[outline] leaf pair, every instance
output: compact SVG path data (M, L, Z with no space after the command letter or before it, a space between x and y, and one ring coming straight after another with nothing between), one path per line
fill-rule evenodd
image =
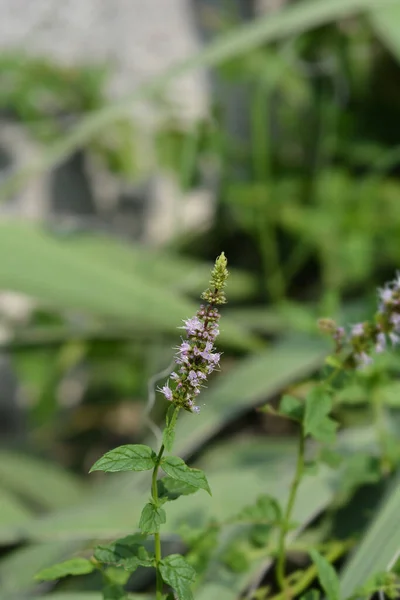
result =
M193 493L199 489L203 489L211 495L211 492L206 477L203 471L188 467L184 461L178 457L170 456L162 459L160 463L161 467L168 476L164 481L158 482L157 488L162 491L159 497L159 503L151 501L145 505L141 515L139 525L141 532L146 534L155 533L159 531L160 526L166 522L166 514L164 509L159 505L171 500L173 500L182 495Z
M283 396L280 403L279 409L276 411L270 407L266 408L267 412L271 412L298 422L302 425L304 436L309 435L318 441L326 443L334 442L337 424L329 415L332 409L333 402L328 390L322 385L314 388L307 396L304 403L294 396L288 395Z
M106 453L91 467L90 472L97 471L111 472L130 471L143 471L153 469L157 463L157 456L151 448L145 445L138 444L136 445L126 445L118 447ZM171 456L163 458L160 462L160 466L164 471L168 475L172 478L180 481L196 489L203 489L212 495L204 472L198 469L188 467L184 461L178 457Z

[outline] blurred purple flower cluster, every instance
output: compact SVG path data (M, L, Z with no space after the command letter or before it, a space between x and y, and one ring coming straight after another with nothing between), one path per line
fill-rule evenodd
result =
M387 350L389 340L393 346L400 342L400 274L395 280L387 284L382 289L378 290L378 297L379 299L378 310L375 316L374 322L368 322L358 323L352 326L350 333L347 336L343 327L333 326L330 331L336 344L336 352L339 353L345 349L350 349L350 355L347 360L347 362L351 361L356 368L362 368L370 365L373 361L372 353L381 353Z
M227 262L223 252L217 259L213 270L210 283L211 287L202 294L202 298L207 301L206 305L201 305L195 316L184 321L184 326L180 328L185 330L186 337L177 349L175 361L178 368L170 374L170 378L173 382L168 381L164 386L158 389L168 401L193 413L199 413L200 409L195 403L196 398L200 393L208 376L219 366L220 353L215 351L214 343L219 333L218 323L221 315L215 305L226 303L224 291L228 274L226 267Z
M214 343L219 333L218 323L220 316L218 310L211 305L202 305L194 317L185 321L183 328L186 332L186 337L177 349L175 361L179 368L171 374L170 378L175 382L173 390L168 383L160 389L166 399L181 407L194 413L198 413L200 409L195 403L195 399L200 393L206 379L219 365L220 353L215 352Z

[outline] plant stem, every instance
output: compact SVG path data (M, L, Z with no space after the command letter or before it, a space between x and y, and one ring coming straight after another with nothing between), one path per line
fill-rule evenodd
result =
M161 553L161 540L160 533L156 532L154 535L155 559L156 567L156 600L162 600L163 592L163 582L159 568L162 556ZM152 498L155 505L158 505L159 500L158 496L157 481L158 472L160 464L164 451L164 444L162 444L159 452L157 456L156 463L153 470L152 479Z
M276 570L276 577L280 588L286 598L290 598L290 590L285 578L286 554L286 537L290 526L290 522L295 501L298 489L300 483L304 468L305 437L302 428L300 432L296 467L295 474L291 486L287 505L280 532L278 543L278 552Z
M317 576L317 570L314 564L305 570L298 582L297 582L292 586L288 586L286 590L272 597L270 600L285 600L289 597L295 597L299 595L308 588ZM354 540L350 540L346 542L338 542L333 544L330 550L325 557L330 564L334 562L348 551L354 544Z

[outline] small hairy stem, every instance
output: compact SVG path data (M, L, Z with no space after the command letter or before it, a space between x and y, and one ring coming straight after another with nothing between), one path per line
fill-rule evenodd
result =
M290 588L287 584L285 576L286 558L286 537L290 526L290 522L295 501L298 489L300 483L304 468L305 437L301 428L300 435L295 474L291 486L287 505L282 524L278 541L278 550L276 570L276 576L278 584L285 598L291 598Z
M163 582L160 571L159 566L162 558L161 553L161 540L160 533L156 532L154 535L155 559L156 565L156 600L162 600L163 592ZM160 464L164 451L164 446L162 443L159 453L158 452L156 463L153 470L152 479L152 498L155 504L158 505L159 500L158 496L157 481L158 472Z

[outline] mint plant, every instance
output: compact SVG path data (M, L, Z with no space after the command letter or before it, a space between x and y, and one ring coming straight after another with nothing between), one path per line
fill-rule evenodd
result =
M160 528L166 521L165 503L180 496L202 490L211 493L207 478L202 470L189 467L180 457L164 455L172 450L175 434L175 427L181 408L196 415L200 410L196 400L211 373L219 367L220 353L215 351L214 344L219 332L218 324L220 316L218 306L226 302L224 290L228 276L226 256L222 253L216 260L211 276L210 285L200 297L206 302L201 305L195 316L184 321L183 329L186 334L178 347L175 359L176 367L165 384L158 390L170 404L167 412L161 447L157 453L147 445L139 444L121 446L108 452L93 465L90 471L118 472L125 471L152 471L150 497L142 511L139 523L140 533L131 534L110 544L98 546L95 550L92 559L77 557L42 570L35 577L39 580L50 581L69 575L84 575L97 569L102 572L104 584L103 594L104 600L121 600L127 598L124 586L129 577L139 566L156 569L156 600L163 600L165 584L175 592L167 598L175 597L181 600L192 600L191 586L196 578L195 570L180 553L162 557ZM153 539L153 549L148 544L150 535ZM157 478L161 469L165 475L162 479ZM122 575L116 568L121 568L126 572Z

